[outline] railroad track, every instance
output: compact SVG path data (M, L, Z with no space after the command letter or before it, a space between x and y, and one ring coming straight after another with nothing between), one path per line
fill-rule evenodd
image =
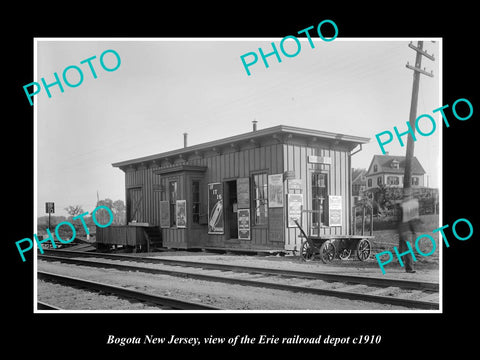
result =
M37 301L37 309L40 310L62 310L62 308L52 305L51 304L40 301Z
M39 259L51 261L59 261L79 265L118 269L124 271L136 271L233 284L262 287L296 292L300 292L387 304L419 309L439 309L439 287L437 283L387 279L325 273L286 270L211 263L184 261L180 260L112 254L87 253L51 250L47 253L56 255L38 255ZM93 257L102 259L102 261L89 260L84 257ZM139 266L138 263L147 263L152 266ZM127 261L135 264L126 264Z
M141 302L145 302L157 305L163 310L220 310L220 309L202 304L167 297L159 296L143 292L128 289L121 287L94 281L88 280L46 272L38 271L37 274L38 279L65 284L69 286L91 290L114 295L118 297L130 299ZM62 310L55 306L41 302L37 302L38 306L38 309L55 310Z

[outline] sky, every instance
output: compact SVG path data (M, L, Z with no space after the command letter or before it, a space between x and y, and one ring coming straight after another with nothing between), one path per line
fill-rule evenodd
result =
M371 138L352 159L353 168L368 168L373 155L381 153L374 134L397 127L405 131L409 115L412 92L413 72L405 67L406 63L414 64L416 52L407 46L411 40L416 44L417 39L355 39L337 38L329 43L313 37L314 48L301 38L301 50L297 56L289 58L280 53L282 63L273 56L267 58L270 67L265 67L260 57L258 47L266 53L272 52L272 41L279 50L280 38L193 39L67 39L36 38L35 82L44 78L47 84L54 82L54 72L61 78L65 68L74 64L81 69L84 77L79 87L68 87L63 83L64 93L56 85L50 87L51 99L43 89L34 99L36 142L36 205L38 217L44 215L46 201L55 201L55 215L66 215L64 208L70 205L80 205L89 213L96 207L97 193L100 199L125 200L124 173L111 163L183 148L183 132L188 132L188 146L252 131L252 120L257 120L259 129L280 125L286 125ZM435 56L435 61L422 58L422 67L433 71L434 78L421 75L417 114L431 114L437 121L437 130L427 138L417 135L415 154L427 172L429 187L441 187L441 146L442 122L439 114L432 114L433 110L441 106L441 39L425 39L424 49ZM122 60L118 69L110 72L104 70L99 61L101 53L110 49L116 51ZM250 67L250 77L245 70L239 56L249 52L256 52L260 60ZM391 155L405 155L405 148L395 141L385 147ZM116 64L116 59L110 52L104 55L105 66L112 69ZM67 78L72 84L80 80L75 70L68 70ZM88 65L80 61L96 56L91 62L97 76L94 80ZM296 49L294 41L285 41L285 50L293 54ZM421 129L426 133L431 127L425 123Z

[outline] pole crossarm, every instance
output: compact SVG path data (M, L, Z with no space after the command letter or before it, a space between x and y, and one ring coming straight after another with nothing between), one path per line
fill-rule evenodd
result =
M429 73L426 71L416 67L412 66L407 63L406 66L406 67L410 69L418 72L428 76L431 77L433 77L433 71L432 71Z
M419 53L423 55L429 59L433 61L435 61L434 55L432 54L428 54L427 51L424 50L418 47L417 47L410 42L408 46Z

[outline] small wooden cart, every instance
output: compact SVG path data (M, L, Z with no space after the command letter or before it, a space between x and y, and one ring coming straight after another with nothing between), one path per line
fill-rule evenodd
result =
M353 252L356 252L357 258L361 261L367 260L371 254L371 244L369 240L373 238L373 236L363 235L307 235L297 220L294 220L297 226L300 230L304 239L301 246L300 253L301 258L305 261L311 261L319 258L325 263L330 262L337 257L343 260L348 259Z

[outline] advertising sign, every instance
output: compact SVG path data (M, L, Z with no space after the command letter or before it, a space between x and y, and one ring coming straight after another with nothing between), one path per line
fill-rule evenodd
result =
M208 234L223 234L224 232L223 200L223 188L222 183L209 183L208 186Z
M287 218L288 222L288 227L297 227L297 226L294 221L295 220L301 222L301 217L303 202L303 194L287 194L287 198L288 214Z
M186 228L187 221L186 218L186 200L176 200L176 224L177 228Z
M287 185L288 191L289 193L302 192L302 184L300 179L291 179L287 180Z
M308 161L309 163L322 164L326 164L331 165L332 161L330 157L323 157L319 156L309 155L308 157Z
M331 195L328 197L329 217L329 226L342 226L342 196Z
M249 240L251 239L250 230L250 209L238 209L237 216L238 214L238 239Z
M271 208L283 207L283 174L276 174L272 175L268 175L268 206Z

